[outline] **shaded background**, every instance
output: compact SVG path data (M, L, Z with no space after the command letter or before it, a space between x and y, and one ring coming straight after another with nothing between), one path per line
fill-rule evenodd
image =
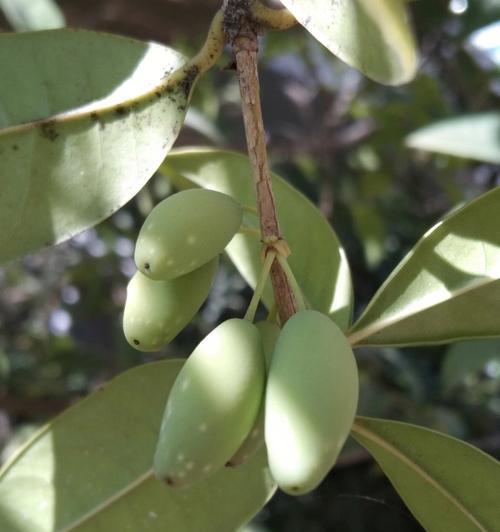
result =
M263 108L272 167L314 201L336 229L349 257L355 288L357 316L382 282L421 235L452 207L500 183L499 166L412 151L404 147L405 136L421 126L445 117L500 108L500 68L494 57L475 45L474 32L500 19L499 0L410 2L410 7L421 53L420 75L409 85L392 89L375 84L339 62L301 29L266 34L261 43L261 73ZM132 366L160 358L186 355L219 321L243 314L252 293L228 262L224 262L211 295L199 315L163 352L143 355L130 348L122 336L121 319L127 281L134 271L132 256L138 230L151 207L171 191L166 178L156 175L137 197L106 222L64 244L0 268L0 447L3 461L39 426L116 374ZM500 452L500 343L495 340L426 348L374 348L356 350L361 376L360 413L418 423L464 438L499 458ZM369 456L350 441L337 466L320 488L301 498L277 495L247 529L274 532L291 532L421 530ZM58 0L67 24L159 41L192 55L203 41L207 27L220 2L215 0ZM220 146L245 151L245 145L235 73L216 67L197 86L185 128L175 146L196 144ZM6 19L0 17L0 32L12 29ZM227 53L218 66L230 64L231 56Z

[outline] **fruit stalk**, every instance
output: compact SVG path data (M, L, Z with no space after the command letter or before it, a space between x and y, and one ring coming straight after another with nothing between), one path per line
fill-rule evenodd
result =
M272 248L273 243L282 239L268 165L265 135L260 100L260 90L257 66L257 52L258 48L257 29L250 19L249 10L249 3L244 0L227 0L225 7L225 32L226 36L233 46L240 90L247 145L256 191L262 239L265 244ZM298 307L293 291L279 262L275 261L271 269L271 281L282 325L297 311Z

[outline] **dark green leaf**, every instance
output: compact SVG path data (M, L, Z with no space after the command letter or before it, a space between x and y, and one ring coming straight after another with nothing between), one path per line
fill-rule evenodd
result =
M497 373L500 382L500 339L491 339L489 340L481 340L462 342L450 346L446 353L441 371L441 378L444 393L449 393L455 389L465 385L474 386L485 367L491 364L493 371L492 378Z
M281 178L273 174L272 179L281 229L292 250L289 260L292 270L312 307L330 315L341 328L346 329L350 321L352 304L352 293L349 267L344 253L334 232L317 208ZM173 151L162 166L163 172L174 180L178 186L200 186L229 194L244 205L256 207L255 192L248 158L237 153L218 150L193 148ZM262 263L260 258L261 244L257 235L238 234L233 239L226 250L236 267L251 286L255 287ZM258 228L257 216L246 215L244 224ZM263 299L269 307L272 303L272 293L269 286ZM188 183L174 177L182 176Z
M0 88L0 174L2 193L0 197L0 263L20 256L38 248L63 241L108 217L134 196L153 174L172 145L182 124L189 94L197 72L180 71L176 77L169 77L170 73L184 65L184 58L176 52L163 46L110 35L78 30L54 30L34 33L0 34L0 69L2 73Z
M162 415L168 393L182 365L182 361L174 360L140 366L121 375L98 391L63 414L37 434L19 454L5 467L0 476L0 530L7 532L89 531L210 532L233 531L250 519L266 502L275 490L266 466L265 452L261 452L246 465L236 468L226 468L192 488L178 490L167 487L153 476L151 467Z
M370 418L358 417L353 427L352 435L371 453L415 516L428 532L442 532L446 530L457 532L492 532L497 529L500 522L500 506L497 501L500 490L500 463L478 449L459 440L432 430L404 423Z
M412 345L448 342L467 338L500 336L500 230L500 188L496 188L455 211L428 231L396 268L375 295L362 315L350 330L350 340L355 345Z

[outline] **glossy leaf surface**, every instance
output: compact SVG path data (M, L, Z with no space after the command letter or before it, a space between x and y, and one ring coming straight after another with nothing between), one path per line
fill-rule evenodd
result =
M365 311L350 331L350 340L355 345L411 345L440 343L470 338L500 336L500 230L500 188L495 188L453 212L428 231L396 268L372 299Z
M344 62L357 69L367 76L383 84L396 85L409 81L414 77L417 66L417 55L415 43L411 28L408 22L405 2L400 0L283 0L281 1L303 26L321 43Z
M154 478L151 468L162 415L169 391L182 365L181 361L172 360L145 365L126 372L57 418L36 436L4 469L0 476L0 530L12 532L135 530L140 531L215 532L236 530L261 508L274 490L266 465L265 454L261 452L246 464L234 470L226 468L189 489L177 490L169 488Z
M410 147L418 149L482 161L496 164L500 164L500 112L487 112L456 117L433 123L416 131L407 137L406 144Z
M174 78L169 74L186 63L181 55L164 46L111 35L87 31L63 29L31 33L0 34L0 68L2 75L0 90L0 262L4 262L45 246L63 241L108 217L128 201L141 189L157 168L175 140L182 123L190 91L197 72L185 72Z
M442 532L443 528L457 532L487 532L497 530L500 519L500 506L497 501L500 490L500 463L473 446L439 432L400 422L361 417L356 420L352 434L373 456L415 516L428 532Z
M346 257L335 234L318 209L301 194L278 176L272 175L273 187L282 231L292 250L289 260L292 269L311 306L333 317L339 326L345 330L351 318L352 292L349 269ZM244 205L255 207L256 203L254 187L248 158L237 153L219 150L193 148L173 151L162 166L162 170L179 187L199 186L228 194ZM226 250L236 267L251 286L255 287L261 266L261 246L258 236L239 233L233 238ZM258 222L256 215L246 214L243 224L257 228ZM272 293L269 285L264 297L265 304L270 306L272 302Z

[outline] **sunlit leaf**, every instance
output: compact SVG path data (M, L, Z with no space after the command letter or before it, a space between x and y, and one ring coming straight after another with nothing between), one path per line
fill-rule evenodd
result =
M500 490L500 464L496 460L474 447L459 440L435 431L404 423L377 419L359 417L355 422L352 434L374 457L412 512L428 532L442 532L446 530L457 532L489 532L497 529L500 522L500 506L497 501Z
M409 147L466 158L493 163L500 164L500 112L488 112L456 117L433 123L416 131L407 137L406 143Z
M291 247L290 265L312 307L331 315L341 328L347 328L351 318L352 292L349 268L345 255L334 232L316 207L281 178L273 174L273 185L282 232ZM200 186L229 194L246 206L256 207L255 193L248 157L232 152L209 149L192 148L173 151L162 166L162 171L173 179L177 186ZM232 240L226 251L237 268L251 286L255 287L261 266L261 244L257 235L238 234ZM258 228L257 216L246 214L244 224ZM268 306L272 303L272 293L269 286L263 298ZM181 175L188 183L176 178Z
M20 31L50 29L64 27L65 23L64 16L54 0L0 0L0 7L8 21L15 30Z
M383 84L396 85L410 81L415 75L417 64L417 56L416 47L412 31L407 19L406 2L398 0L283 0L281 1L303 26L320 42L343 61L356 68L369 77Z
M128 201L141 189L157 168L175 140L183 120L190 91L197 73L187 69L180 76L172 77L171 73L185 64L183 57L176 52L163 46L100 33L65 29L31 33L0 34L0 69L2 76L0 87L0 254L0 262L14 258L41 247L60 242L108 217Z
M182 361L166 361L140 366L119 376L93 395L77 404L46 427L5 467L0 476L0 530L7 532L98 531L137 531L216 532L236 530L258 511L275 490L266 466L265 453L261 453L242 467L225 469L191 488L180 490L169 488L152 476L151 466L166 398L177 374L182 365Z
M466 338L500 336L500 230L500 188L496 188L455 211L428 231L396 268L375 295L362 315L350 330L350 341L356 345L411 345L447 342Z

